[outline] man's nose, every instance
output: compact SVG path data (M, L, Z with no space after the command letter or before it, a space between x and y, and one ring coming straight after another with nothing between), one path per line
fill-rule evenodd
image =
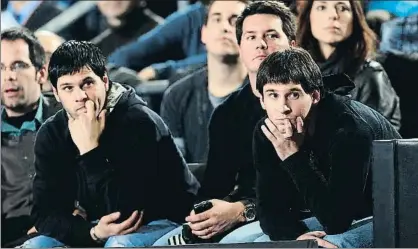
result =
M262 38L260 39L259 40L257 44L257 49L261 49L264 50L268 48L267 42L263 39Z
M76 91L75 89L76 99L76 101L79 102L85 101L88 97L85 91L79 88L78 87Z

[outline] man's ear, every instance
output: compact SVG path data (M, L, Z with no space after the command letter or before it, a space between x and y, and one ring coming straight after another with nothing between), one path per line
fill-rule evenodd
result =
M52 89L54 94L54 96L57 101L57 102L61 102L57 92L57 90L53 85Z
M42 85L48 83L47 80L47 70L45 66L44 65L41 69L36 72L36 78L39 85Z
M264 103L264 96L261 94L259 98L260 103L262 108L265 110L266 110Z
M320 101L321 95L319 91L320 90L314 90L312 94L312 98L313 100L312 104L315 105Z
M109 79L106 73L103 77L103 79L102 79L105 85L105 87L106 93L109 89Z
M296 41L294 40L293 39L290 43L291 48L292 47L296 47Z
M207 41L207 36L211 34L208 34L208 30L207 29L206 24L204 24L201 29L201 41L205 46Z

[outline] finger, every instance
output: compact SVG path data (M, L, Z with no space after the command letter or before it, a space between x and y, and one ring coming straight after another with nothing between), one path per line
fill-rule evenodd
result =
M303 133L303 129L304 123L302 118L301 117L297 117L296 122L296 126L298 134L299 133Z
M282 136L287 139L292 137L293 135L293 128L291 123L289 119L286 119L284 126L282 127L283 131Z
M87 115L90 117L94 117L95 113L95 105L93 101L91 100L87 100L85 104L86 109L87 111Z
M315 239L318 245L319 246L325 248L338 248L337 246L323 239L317 238Z
M37 231L37 230L34 225L30 230L28 230L27 234L29 235L30 234L38 232Z
M190 228L194 231L202 231L208 228L213 226L214 224L213 220L209 219L206 220L202 222L195 223L191 223L189 224Z
M192 230L192 233L197 236L199 237L203 236L207 236L212 233L214 232L213 229L213 227L208 227L208 228L198 231L196 231Z
M210 234L203 236L199 236L199 238L204 239L209 239L216 235L218 233L215 231L211 232Z
M271 120L267 118L265 121L265 123L268 129L275 138L278 138L280 136L278 128Z
M275 136L267 129L265 125L262 125L261 128L262 131L269 141L274 144L277 140Z
M105 126L105 119L107 111L108 110L104 109L100 112L98 119L98 122L99 120L101 130L104 130Z
M122 235L127 234L129 234L137 231L141 225L142 224L143 212L142 210L137 221L133 227L129 228L128 229L123 231L124 232L121 232Z
M304 234L300 236L295 240L314 240L318 238L312 235Z
M306 234L312 235L316 237L321 238L327 235L326 234L324 231L313 231Z
M69 122L76 120L67 112L66 112Z
M134 226L133 225L135 221L138 217L138 211L134 211L129 218L124 221L116 226L118 231L122 231L130 228Z
M209 210L199 214L194 214L196 215L186 217L186 221L191 223L195 223L204 221L209 219L210 218L210 214Z
M100 221L104 223L104 224L108 224L113 222L117 220L120 216L120 212L116 212L112 213L108 215L102 217Z

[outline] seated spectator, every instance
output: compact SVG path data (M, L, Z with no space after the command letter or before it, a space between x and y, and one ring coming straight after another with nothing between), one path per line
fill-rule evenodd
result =
M243 85L241 89L230 94L228 98L213 111L208 127L209 145L206 169L199 193L199 198L203 200L210 200L214 207L200 214L191 213L186 219L193 233L201 239L212 240L217 240L221 243L239 243L252 242L263 234L255 213L255 173L252 154L252 135L257 122L265 115L256 92L256 76L259 65L267 55L287 48L295 44L296 28L295 17L291 10L282 3L275 1L257 1L249 4L237 19L236 24L236 35L240 50L240 56L248 71L249 81ZM160 246L167 244L167 239L181 232L181 228L177 228L160 239L153 245Z
M41 27L56 16L60 14L62 10L55 1L28 1L12 0L8 2L7 11L12 14L16 21L21 25L27 28L32 31L36 31L37 29Z
M175 144L168 129L159 116L150 110L131 88L108 80L105 64L105 58L96 46L88 42L69 41L62 44L51 56L49 67L49 74L55 96L63 105L63 109L45 123L39 131L35 143L35 153L34 204L32 215L36 229L41 235L25 242L22 247L37 248L71 246L88 246L125 247L148 246L164 234L177 227L191 209L199 184L188 169ZM74 207L84 211L85 215L72 214Z
M34 158L33 147L36 134L42 123L57 111L57 106L54 98L48 98L41 95L41 86L46 81L45 58L45 53L36 37L29 30L17 28L1 31L1 102L2 106L1 113L1 164L2 176L1 180L2 196L1 200L2 206L2 218L1 241L2 247L26 234L33 225L30 219L30 212L33 204L32 191L32 182L35 171L33 164Z
M37 31L36 30L35 35L39 41L43 48L45 52L45 68L48 68L50 58L52 54L65 40L61 37L49 31ZM46 74L45 78L47 81L43 84L41 86L41 90L43 94L48 95L52 94L52 86L48 78L48 73L46 70Z
M402 18L397 18L389 22L383 24L382 31L383 38L381 43L379 60L386 71L392 83L402 102L401 109L402 116L400 133L403 138L418 138L418 131L416 128L418 125L418 116L415 114L418 109L418 101L415 96L415 92L411 91L411 87L416 83L416 70L418 66L418 14Z
M109 56L108 62L117 66L126 67L134 70L140 72L138 75L141 80L164 79L168 79L179 70L187 68L192 65L206 62L206 53L204 45L201 43L200 38L201 27L203 26L206 13L206 6L199 1L184 10L176 12L166 18L164 23L159 25L154 29L138 38L137 40L119 48Z
M255 128L253 141L255 166L257 171L257 206L261 227L266 235L256 241L283 240L297 240L315 239L321 247L359 248L373 247L372 219L367 217L372 216L371 176L370 167L373 140L397 139L402 138L391 124L381 115L369 107L347 97L323 91L323 85L320 70L307 51L295 48L271 54L261 65L257 75L257 89L261 95L261 104L267 113L267 117L261 119ZM301 219L298 214L298 210L311 210L312 218Z
M174 84L166 91L162 101L161 111L161 115L167 124L174 137L178 145L182 150L187 162L193 163L206 162L208 138L207 128L212 111L228 97L230 93L238 89L243 83L247 75L245 68L239 57L239 48L236 41L235 30L235 25L236 19L245 7L245 1L213 1L209 7L206 22L202 28L202 35L201 40L206 46L208 54L207 65L201 69L194 72Z
M361 102L376 110L388 119L396 129L400 128L401 115L400 114L399 99L391 84L389 79L383 67L377 62L371 59L375 49L374 44L375 38L374 34L367 25L361 5L359 1L325 1L309 0L299 17L298 28L298 44L303 48L307 50L318 64L323 75L344 73L352 78L356 86L354 90L349 93L353 99Z
M90 40L98 46L103 52L105 56L109 55L116 49L134 40L156 27L158 23L162 22L164 19L151 12L146 6L146 1L140 0L129 0L125 1L97 1L97 5L98 9L87 15L85 23L88 37L84 34L84 40Z

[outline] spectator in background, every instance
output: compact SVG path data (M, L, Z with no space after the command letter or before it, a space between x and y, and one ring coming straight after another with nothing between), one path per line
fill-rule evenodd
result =
M52 32L48 31L37 31L36 30L35 35L39 41L43 48L45 52L45 68L48 69L49 63L50 58L52 54L65 40L61 37ZM49 80L47 69L45 77L46 81L45 83L41 85L41 90L44 95L48 95L51 96L52 92L52 86Z
M204 46L200 40L201 27L203 26L206 13L206 7L202 2L197 2L184 10L176 12L166 18L164 22L149 32L141 36L137 40L119 48L109 56L108 62L123 67L129 68L139 72L138 77L143 80L162 79L167 79L181 70L197 64L201 64L206 62L206 51Z
M228 97L230 93L238 89L242 84L247 74L246 70L239 57L239 48L236 41L235 30L235 24L237 16L240 15L245 6L246 1L242 1L214 1L209 5L206 20L201 32L201 40L205 45L208 52L207 66L192 73L174 84L166 91L162 101L161 111L161 115L167 124L176 140L178 145L182 150L187 162L193 163L206 162L208 138L207 128L212 111Z
M8 2L7 11L12 14L15 19L20 25L25 27L32 31L36 31L37 29L41 27L56 16L60 14L62 10L55 1L39 1L41 0L33 1L27 1L13 0Z
M32 190L32 182L35 172L33 163L34 159L34 143L37 132L43 122L57 111L59 107L54 98L49 98L41 95L41 86L46 82L45 53L40 43L30 31L25 29L15 28L2 31L1 36L1 147L1 187L2 191L1 202L2 219L1 240L2 247L26 234L33 225L30 219L30 213L33 205Z
M191 208L199 185L187 167L176 146L167 127L158 115L149 109L130 87L109 80L105 66L105 59L100 50L90 42L66 41L51 56L49 67L49 75L55 96L64 108L45 123L39 131L35 142L35 167L36 175L33 182L34 205L31 213L37 230L41 235L25 242L22 247L36 248L71 246L89 246L126 247L149 246L164 234L177 227ZM72 213L75 207L85 211L85 216Z
M377 62L371 59L375 51L375 34L367 25L363 11L360 2L352 0L348 1L327 1L309 0L299 17L297 37L298 45L305 49L309 52L320 67L323 75L345 73L353 79L356 86L353 91L341 94L351 94L353 99L363 103L378 111L389 120L396 129L400 129L400 122L401 118L400 114L399 99L391 84L389 79L383 67Z
M379 51L380 55L378 59L382 64L386 71L393 86L400 98L402 103L400 107L402 116L400 132L403 138L418 138L418 115L416 115L418 108L418 100L415 96L415 91L411 91L411 87L416 84L416 71L418 68L418 14L414 14L406 17L397 18L383 24L382 29L382 41Z
M103 52L105 56L109 55L116 49L136 39L151 30L164 20L164 19L153 13L150 9L146 8L147 1L141 0L127 0L125 1L97 1L97 9L87 15L85 23L86 27L85 28L87 33L82 35L84 40L90 40L98 46ZM77 35L76 30L73 34Z

